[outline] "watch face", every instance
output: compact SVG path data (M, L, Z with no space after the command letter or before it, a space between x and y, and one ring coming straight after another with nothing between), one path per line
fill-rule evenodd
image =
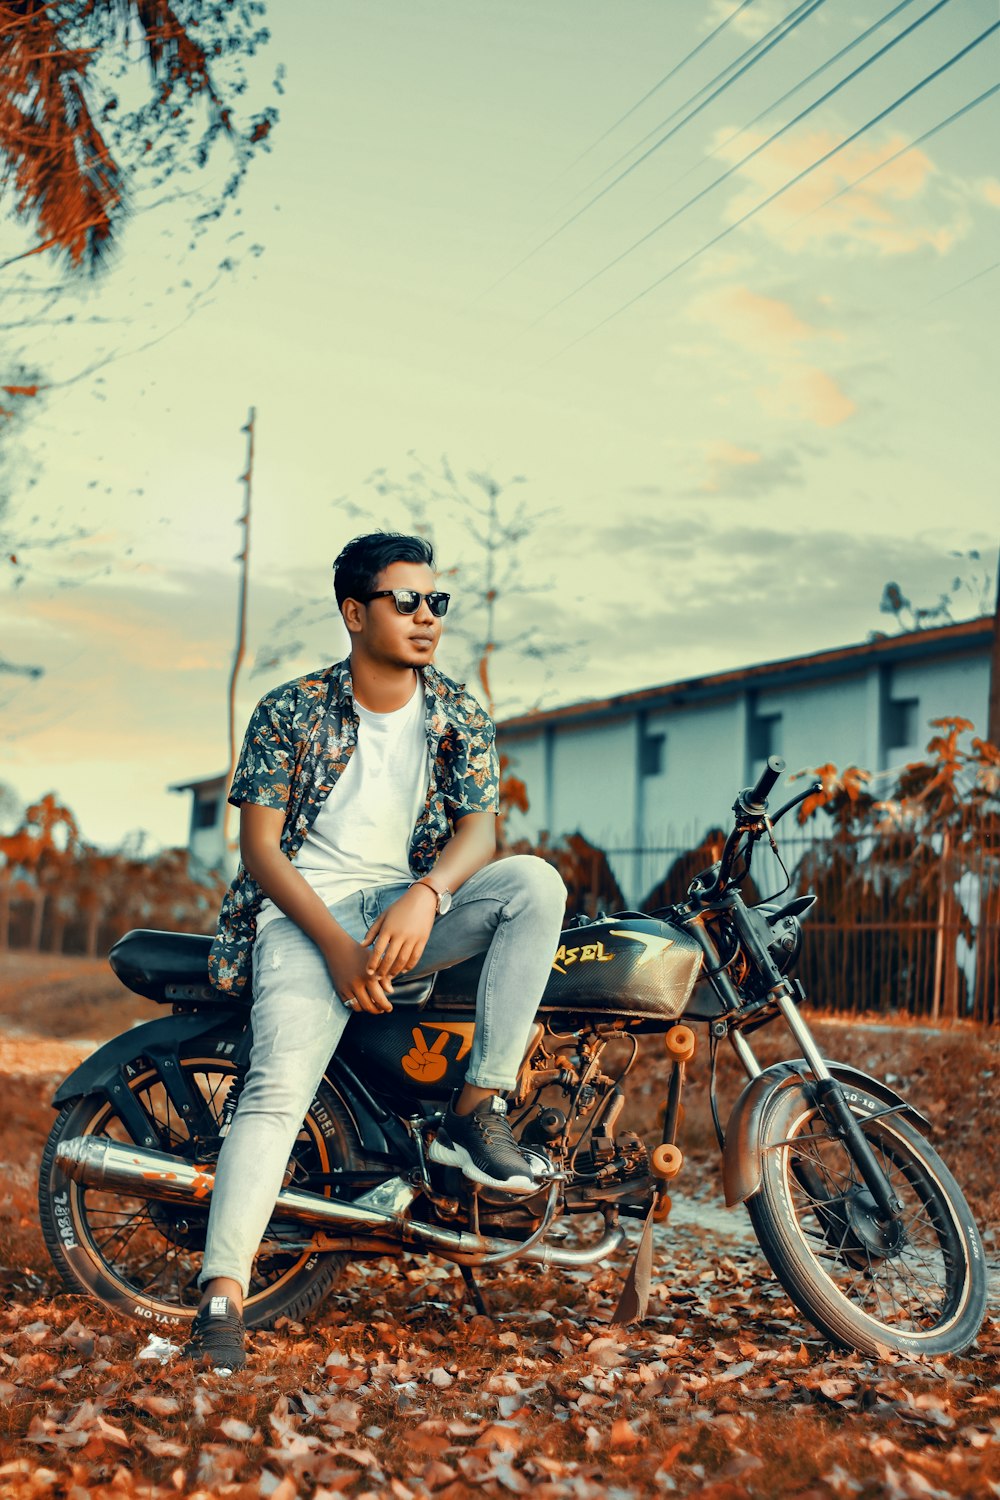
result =
M438 905L437 909L438 915L443 915L449 910L452 904L452 895L450 891L446 890L440 893L438 897Z

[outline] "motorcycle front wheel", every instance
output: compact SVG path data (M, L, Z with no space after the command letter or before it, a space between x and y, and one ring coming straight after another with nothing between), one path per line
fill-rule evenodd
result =
M987 1282L983 1246L970 1210L953 1176L927 1141L899 1114L881 1115L851 1106L903 1210L893 1222L884 1222L843 1140L835 1135L801 1085L775 1092L761 1123L762 1175L759 1191L746 1202L752 1223L769 1264L797 1308L835 1343L878 1357L890 1352L928 1356L961 1352L974 1340L986 1313Z
M81 1136L103 1136L126 1145L134 1142L106 1095L92 1093L65 1106L56 1121L42 1154L39 1184L40 1223L48 1251L66 1290L91 1296L115 1310L161 1332L182 1327L193 1318L201 1296L196 1280L201 1269L208 1215L208 1205L165 1203L134 1196L123 1189L94 1188L69 1179L57 1166L56 1153L62 1141ZM271 1223L255 1261L243 1315L247 1326L267 1326L280 1316L300 1318L325 1296L346 1265L345 1255L312 1251L307 1232ZM323 1080L293 1147L285 1183L304 1187L307 1177L355 1168L359 1163L357 1130L343 1102ZM156 1063L140 1056L123 1070L133 1097L151 1123L162 1150L194 1160L199 1151L176 1104L177 1085L168 1091ZM236 1073L230 1061L193 1043L176 1057L186 1088L199 1094L217 1122Z

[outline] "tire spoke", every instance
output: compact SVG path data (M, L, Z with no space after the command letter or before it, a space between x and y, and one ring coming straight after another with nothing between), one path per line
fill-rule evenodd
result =
M958 1304L964 1280L971 1272L956 1229L954 1211L902 1127L887 1119L859 1119L889 1185L904 1206L896 1227L881 1225L871 1195L843 1141L831 1135L815 1108L805 1104L797 1126L786 1123L770 1160L782 1174L796 1239L803 1253L847 1302L891 1336L932 1332L948 1322Z
M91 1292L115 1307L143 1298L149 1306L174 1312L193 1312L201 1295L196 1283L201 1268L207 1217L206 1206L145 1200L128 1191L90 1187L53 1175L43 1180L42 1191L69 1191L79 1244L60 1242L52 1250L67 1286ZM255 1260L248 1302L261 1299L280 1284L291 1301L320 1274L328 1281L338 1262L331 1256L305 1270L314 1253L308 1230L293 1244L273 1244ZM153 1065L140 1055L129 1087L163 1148L193 1161L197 1146ZM335 1134L310 1113L296 1137L291 1162L293 1181L328 1175L334 1163L353 1161L355 1137L343 1112L333 1114ZM236 1071L225 1059L181 1056L179 1060L193 1097L204 1099L208 1116L217 1126ZM63 1135L101 1136L131 1146L132 1137L105 1099L92 1096L62 1114ZM94 1271L109 1289L105 1294L91 1282ZM58 1240L58 1232L50 1229L50 1244ZM76 1269L82 1257L88 1269Z

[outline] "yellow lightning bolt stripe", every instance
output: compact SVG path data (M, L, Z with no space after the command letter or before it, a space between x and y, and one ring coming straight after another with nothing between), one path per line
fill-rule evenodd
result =
M610 935L638 942L643 945L644 949L642 956L638 959L636 967L642 968L653 959L661 955L668 947L673 945L674 940L657 935L625 930L613 930Z

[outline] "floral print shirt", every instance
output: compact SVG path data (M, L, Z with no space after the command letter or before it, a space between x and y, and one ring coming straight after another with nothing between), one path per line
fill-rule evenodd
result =
M290 860L297 854L325 799L347 767L357 743L359 725L348 659L280 686L262 697L251 718L228 798L235 807L246 803L285 809L280 848ZM430 774L425 803L414 828L408 855L415 878L430 871L462 815L499 810L499 769L493 721L472 695L429 665L421 670L425 694L425 730L429 750ZM215 988L235 995L243 990L250 974L257 913L265 895L241 863L222 903L217 932L209 957L209 976Z

